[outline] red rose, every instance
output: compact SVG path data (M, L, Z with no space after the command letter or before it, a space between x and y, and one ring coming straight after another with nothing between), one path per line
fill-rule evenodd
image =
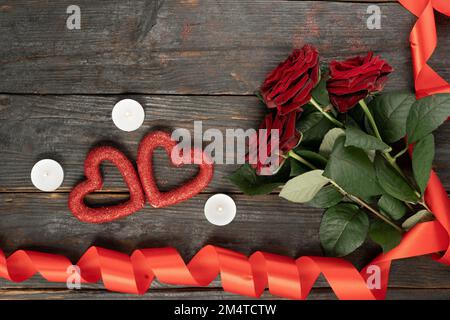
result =
M346 112L355 106L360 100L365 98L371 93L381 91L388 79L387 75L391 73L393 69L389 64L378 56L373 56L373 52L369 52L366 57L359 56L343 61L332 61L330 64L330 77L327 83L327 89L329 93L331 103L341 112Z
M305 45L302 49L293 51L291 55L267 76L261 88L261 93L268 108L277 108L278 112L283 115L295 110L297 110L311 99L311 91L318 82L319 74L319 54L316 48L311 45Z
M262 122L260 126L257 134L250 138L249 154L247 155L247 159L258 174L272 174L279 167L275 165L282 163L283 158L282 156L298 145L301 136L296 127L296 123L298 112L294 111L286 115L282 115L269 113ZM278 130L278 136L279 140L278 143L272 141L271 130ZM265 129L268 131L261 131Z

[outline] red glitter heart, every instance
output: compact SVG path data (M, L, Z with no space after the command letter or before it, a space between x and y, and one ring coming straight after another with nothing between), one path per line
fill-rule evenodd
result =
M84 163L86 180L77 185L71 192L69 196L69 208L75 217L84 222L95 223L103 223L112 221L132 214L143 208L145 203L145 199L138 175L133 165L127 157L120 151L112 147L97 147L89 152ZM117 167L129 189L130 195L129 200L122 204L98 208L90 208L85 204L84 199L87 194L100 190L103 185L103 181L100 169L100 164L105 161L110 161Z
M142 185L144 189L145 194L150 205L156 208L166 207L184 201L193 197L203 190L209 183L213 176L213 166L210 161L206 161L207 157L202 151L197 152L193 148L192 155L194 156L199 153L202 155L202 161L199 161L199 171L197 176L183 185L167 192L160 192L155 180L153 173L153 153L156 148L161 147L165 149L173 165L180 166L185 163L175 163L171 156L171 154L177 143L172 139L168 133L160 131L156 131L147 135L141 142L139 146L137 163Z

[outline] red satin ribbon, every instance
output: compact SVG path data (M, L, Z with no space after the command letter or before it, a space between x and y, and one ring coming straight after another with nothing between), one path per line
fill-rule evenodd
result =
M220 274L223 287L225 291L252 297L259 297L267 286L273 295L294 299L306 299L318 276L322 273L339 299L383 299L386 293L391 261L443 251L447 252L437 260L449 265L450 203L445 190L433 171L424 197L438 220L419 224L406 234L398 246L386 254L380 255L360 272L346 260L337 258L315 257L304 256L295 260L288 257L262 252L256 252L249 257L237 252L209 245L201 249L187 265L176 250L172 248L165 248L136 250L131 256L104 248L90 247L76 265L81 269L81 281L93 283L102 280L107 290L129 293L142 294L146 292L155 276L162 283L179 285L206 286ZM24 281L38 272L48 281L65 283L68 277L67 268L73 264L63 256L31 251L19 250L6 259L0 250L0 277L17 282ZM366 270L371 266L378 266L381 273L381 289L369 289L366 283L367 279L372 273Z
M262 252L256 252L249 257L237 252L209 245L201 249L187 265L176 250L172 248L150 249L137 250L130 256L114 251L97 247L88 249L77 264L81 271L81 281L93 283L102 280L107 290L129 293L142 294L147 291L155 276L161 283L183 285L206 286L220 274L223 287L225 291L253 297L259 297L267 286L273 295L286 298L305 299L319 275L323 274L339 299L385 299L391 262L395 260L445 251L442 255L434 257L440 262L450 265L450 200L436 174L432 171L425 195L425 200L436 217L435 221L419 224L405 234L400 244L388 253L380 255L360 272L346 260L337 258L313 257L304 256L295 260L288 257ZM437 44L433 8L445 14L450 15L450 0L399 0L406 8L419 17L411 35L411 39L417 95L421 97L440 92L450 92L449 85L426 64ZM17 282L24 281L38 272L48 281L57 282L66 282L68 276L67 268L73 264L63 256L25 250L17 251L7 258L0 249L0 277ZM380 289L369 289L366 282L373 272L368 270L375 265L381 273Z
M418 17L410 35L414 72L415 86L417 98L421 98L430 95L438 93L450 93L450 84L437 74L427 63L437 46L437 35L435 22L434 9L450 17L450 1L446 0L398 0L405 8Z

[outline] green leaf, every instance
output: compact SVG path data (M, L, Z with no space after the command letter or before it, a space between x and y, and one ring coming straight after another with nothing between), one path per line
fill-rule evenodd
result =
M297 123L297 129L302 135L302 140L301 145L303 146L318 147L320 144L324 136L334 125L319 112L315 110L307 110L314 107L310 106L304 110L309 112L303 113L301 119Z
M345 147L344 145L345 137L340 136L336 141L328 163L325 169L324 175L332 180L349 193L363 198L382 194L382 190L377 181L373 164L369 159L367 155L363 150L353 147Z
M316 167L323 168L325 167L327 163L327 159L325 158L321 155L315 152L301 148L302 147L298 147L294 149L294 152L306 160L310 162L316 166Z
M289 179L289 175L290 171L289 165L284 164L276 174L272 176L261 176L257 175L255 171L248 163L242 166L229 177L230 181L234 184L244 193L248 195L258 195L267 194L271 192L278 187L282 185Z
M375 220L370 226L369 233L370 238L376 243L380 245L383 249L383 253L385 253L396 247L400 243L402 236L400 232L388 224L384 222L379 220Z
M317 102L322 106L328 106L330 103L329 96L328 92L326 88L326 84L328 77L328 70L321 70L321 77L319 82L316 86L312 91L312 96L316 102Z
M329 157L333 149L334 144L337 138L343 135L345 135L345 131L343 129L339 128L334 128L330 130L329 130L324 137L321 144L319 148L319 154L320 154L326 157Z
M379 183L382 188L385 192L391 196L400 200L414 203L417 202L418 198L413 189L409 185L407 181L393 168L388 164L380 154L377 154L374 161L376 171L376 175Z
M435 130L450 116L450 94L438 94L426 97L417 101L412 107L408 116L406 126L408 141L411 144L421 139Z
M366 133L358 128L354 127L348 127L345 132L346 137L345 146L352 146L360 148L366 150L389 150L392 148L386 144L375 137Z
M409 230L417 224L420 223L434 220L434 215L426 210L421 210L403 222L402 227L403 229L407 231Z
M376 154L376 151L374 150L365 150L367 155L371 162L373 162Z
M328 179L322 176L323 170L313 170L296 177L288 181L285 185L281 191L279 196L288 200L292 202L300 203L304 203L312 200L322 187L326 185L329 181Z
M414 93L404 92L394 92L390 93L384 93L375 97L370 103L369 106L384 142L391 143L395 142L402 138L406 135L406 120L410 111L411 107L416 101Z
M344 114L340 113L339 116L340 120L344 121L346 125L346 127L349 126L354 126L362 128L367 129L366 125L367 121L366 115L362 108L358 107L356 107L351 109L351 110Z
M382 212L384 213L391 218L395 220L399 220L400 219L406 214L408 210L404 203L401 201L395 198L388 195L384 195L378 200L378 205Z
M321 243L324 250L327 255L342 257L349 254L361 246L366 238L369 226L368 216L355 205L347 203L339 204L326 210L322 218L319 234Z
M310 169L305 166L295 159L293 158L289 158L290 160L290 177L294 177L304 173L310 170Z
M377 196L369 196L367 197L360 197L363 201L369 204L373 204L374 205L376 204L379 197Z
M333 206L337 204L342 201L343 197L343 195L338 191L337 191L335 187L331 185L329 185L322 188L311 201L306 204L308 205L315 208L328 208Z
M421 139L415 144L414 149L412 156L412 166L415 179L417 183L422 194L425 190L429 179L433 161L435 153L434 138L432 134L429 134Z

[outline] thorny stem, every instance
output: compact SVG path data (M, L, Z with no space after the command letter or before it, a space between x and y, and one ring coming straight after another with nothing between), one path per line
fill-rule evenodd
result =
M355 196L348 193L343 189L336 183L330 179L330 183L342 194L365 208L373 214L397 230L402 233L403 231L402 229L390 220L385 216L373 208L368 204L361 199ZM287 155L295 159L301 163L307 166L313 170L316 170L317 168L309 162L291 150Z
M403 172L396 162L396 159L398 155L394 157L393 158L389 152L390 151L383 151L382 154L383 156L394 169L400 174L402 178L404 178L406 182L408 182L414 191L416 195L420 198L420 194L416 189L416 188L409 183L409 180ZM383 142L383 140L380 134L374 119L367 105L364 100L365 99L361 99L359 102L360 105L367 117L376 136L379 140ZM406 152L406 150L401 152Z
M358 197L348 193L332 180L329 181L340 193L349 198L349 199L363 207L380 219L387 223L401 233L403 233L403 229L397 225L387 217L379 212L363 200ZM381 141L383 141L376 125L375 121L364 100L360 100L359 103L367 116L377 138ZM339 127L343 128L345 126L342 123L323 110L321 106L311 97L310 103L329 120ZM393 158L388 151L383 152L383 155L395 170L399 172L403 178L406 178L399 166L396 163L396 158L402 155L407 150L404 150ZM288 154L288 156L293 158L313 170L318 169L314 165L291 150ZM425 203L419 203L429 210ZM407 203L405 204L411 209L410 205ZM415 191L417 195L419 193Z
M310 101L313 106L326 117L326 118L339 127L343 128L344 127L343 123L338 120L332 116L327 112L323 110L321 106L311 97Z
M364 100L365 99L360 99L359 103L362 109L366 115L372 128L374 132L376 137L381 141L383 142L383 140L379 132L378 128L374 119L367 105ZM387 151L383 151L382 153L385 158L394 169L400 173L403 178L406 178L399 166L396 163L396 159L390 155L391 154Z
M346 196L353 201L365 208L377 217L385 222L397 230L401 233L403 233L403 229L398 226L393 222L385 216L376 210L364 201L361 199L353 195L349 194L337 184L334 181L330 180L330 183L341 193L345 196Z

